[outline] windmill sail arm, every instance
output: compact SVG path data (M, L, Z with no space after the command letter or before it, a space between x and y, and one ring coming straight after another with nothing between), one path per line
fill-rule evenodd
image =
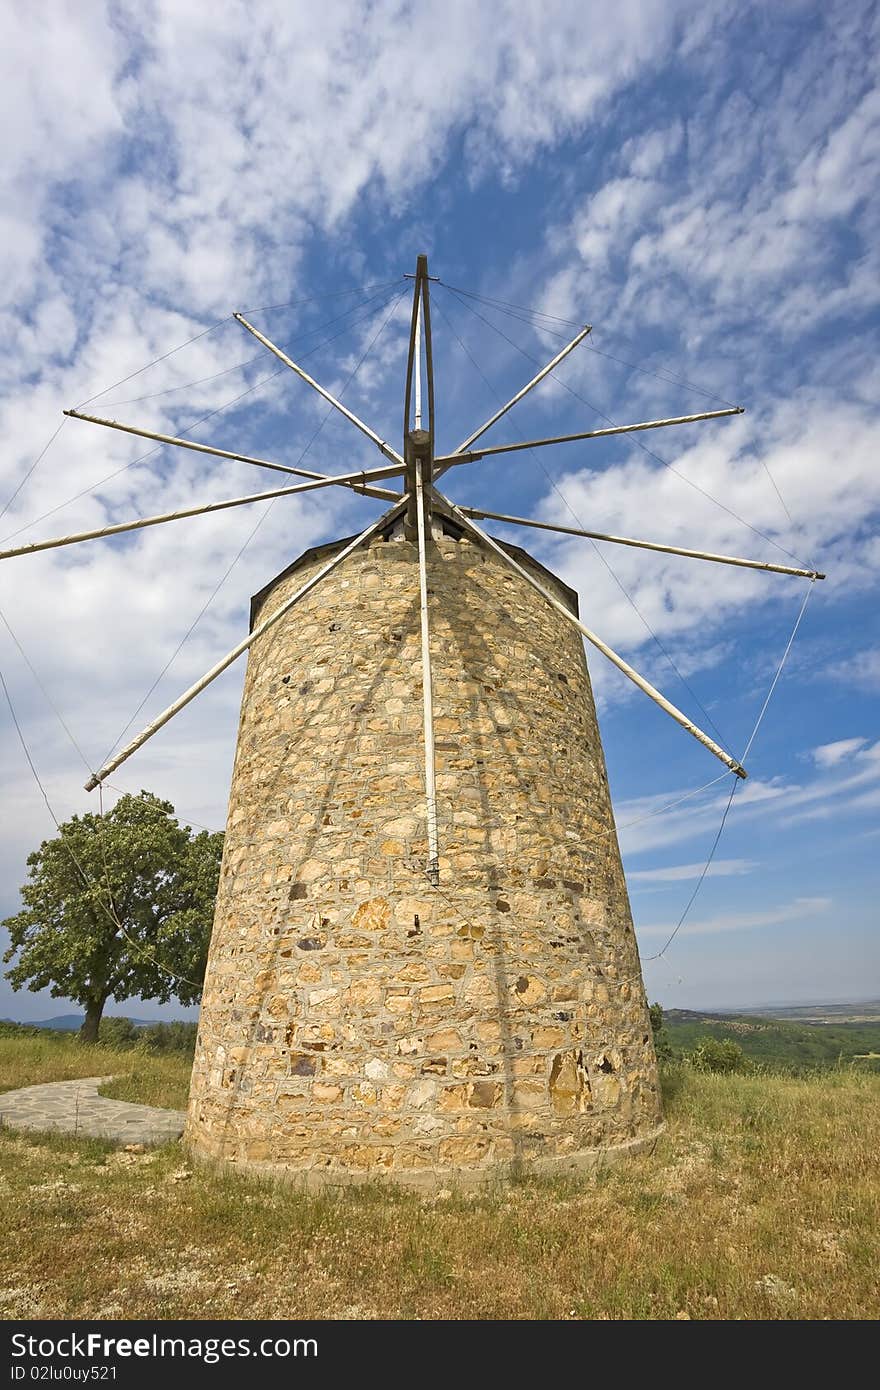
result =
M436 463L443 466L442 472L447 467L505 453L527 450L551 445L639 432L647 430L717 419L744 413L744 407L738 406L721 410L623 425L535 440L517 442L474 450L468 449L437 458Z
M85 784L85 790L93 790L220 675L261 636L278 622L291 608L320 583L326 575L403 511L410 498L405 494L400 501L367 527L324 565L274 612L256 627L230 651L121 750L107 761Z
M334 396L265 336L240 313L236 313L232 316L248 331L282 362L326 400L377 446L388 459L403 464L403 457L386 442L353 412Z
M452 464L452 460L466 450L487 431L562 362L584 339L591 331L591 325L585 325L570 342L503 406L458 446L453 455L437 462L442 465L435 471L435 478L443 475Z
M462 507L461 512L473 519L489 519L509 524L535 528L565 535L581 537L690 558L806 578L813 580L824 580L827 576L821 572L744 558L679 547L637 539L546 523L531 519L512 516L474 508Z
M701 743L732 771L744 779L748 774L739 762L717 744L600 638L509 555L505 549L456 506L444 498L452 513L471 534L501 558L503 562L545 598L548 603L582 633L584 637L683 728Z
M324 479L328 475L312 470L281 464L258 457L245 455L194 441L153 431L112 420L83 413L74 409L62 411L66 416L120 431L164 444L182 448L208 455L248 464L295 476L313 479ZM393 496L386 490L374 489L358 484L352 483L346 485L359 492L385 500ZM382 477L392 476L390 471L381 471ZM393 471L394 476L403 471L402 467ZM366 471L365 478L371 477L371 471Z
M300 494L333 485L346 485L352 480L365 476L361 472L312 480L285 488L277 489L160 514L90 530L35 542L0 552L0 561L84 542L103 539L128 532L263 501ZM398 494L382 489L381 494L396 501ZM371 471L385 477L392 472L391 468Z

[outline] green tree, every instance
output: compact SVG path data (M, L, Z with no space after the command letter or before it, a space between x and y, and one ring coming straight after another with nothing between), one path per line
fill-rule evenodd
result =
M104 817L90 813L73 817L28 857L29 879L20 892L24 908L3 923L11 938L3 962L16 961L6 973L14 988L49 989L53 995L72 999L85 1008L81 1039L94 1042L107 999L121 1001L135 996L165 1002L175 995L184 1005L198 1001L204 976L223 842L222 833L194 833L177 822L172 805L143 790L139 795L125 794Z
M658 1061L669 1061L672 1056L672 1048L668 1033L664 1027L664 1019L662 1006L657 1001L649 1006L649 1015L653 1036L655 1051Z

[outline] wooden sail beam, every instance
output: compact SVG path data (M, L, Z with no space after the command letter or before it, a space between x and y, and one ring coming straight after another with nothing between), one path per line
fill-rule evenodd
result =
M550 373L578 346L591 331L591 325L585 325L573 339L513 397L482 425L464 440L455 451L453 455L443 459L438 459L435 477L440 478L452 465L451 459L455 459L466 450ZM474 454L475 458L482 455Z
M66 416L113 429L164 444L182 448L215 457L223 458L296 476L313 479L325 479L328 475L316 471L281 464L258 457L246 455L178 437L168 435L100 417L96 417L73 409L62 411ZM393 501L398 495L386 489L377 489L352 483L344 485L365 495ZM396 473L403 472L402 468L397 468ZM384 471L383 476L392 476ZM364 476L370 477L369 470Z
M236 320L282 362L326 400L377 446L384 456L403 465L404 461L401 455L389 445L373 430L330 392L321 385L246 319L241 313L236 312L233 316Z
M549 604L575 627L609 660L639 688L740 778L747 778L747 773L740 763L717 744L600 638L534 578L498 543L461 510L444 498L452 513L472 535L501 558L503 562L546 599Z
M421 656L422 673L426 816L428 855L426 870L430 882L436 887L439 882L439 844L437 814L432 674L431 666L427 576L427 543L426 500L421 467L417 467L415 473L417 528L419 559Z
M605 428L560 436L488 447L478 450L457 451L450 455L440 456L435 460L438 467L437 477L448 466L474 461L495 455L558 444L639 432L647 430L722 418L744 413L744 407L738 406L721 410Z
M552 532L644 549L668 554L806 578L812 580L824 580L826 575L820 572L721 554L707 552L570 527L561 526L470 507L459 507L460 511L472 518L493 520L509 524L546 530Z
M333 485L345 485L351 480L364 475L351 473L343 475L312 480L288 487L178 510L95 529L35 542L0 552L0 561L92 540L103 539L128 532L263 501L296 495ZM386 469L371 470L370 475L389 475L400 470L390 467Z
M105 762L99 771L91 775L85 786L85 790L93 790L220 675L261 636L273 626L329 573L358 548L397 517L407 506L409 499L406 494L396 505L387 511L338 552L273 613L256 627L239 643L144 729L119 752Z

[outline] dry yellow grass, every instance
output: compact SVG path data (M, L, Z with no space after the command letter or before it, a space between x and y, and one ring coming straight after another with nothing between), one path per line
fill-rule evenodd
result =
M102 1144L0 1135L0 1204L2 1208L0 1316L167 1318L230 1317L561 1319L568 1318L875 1318L880 1311L876 1283L880 1252L880 1078L843 1071L801 1078L768 1075L719 1077L682 1070L667 1075L667 1133L653 1153L575 1183L529 1181L470 1197L447 1194L428 1199L375 1187L315 1198L290 1188L192 1168L177 1144L141 1156L117 1152Z

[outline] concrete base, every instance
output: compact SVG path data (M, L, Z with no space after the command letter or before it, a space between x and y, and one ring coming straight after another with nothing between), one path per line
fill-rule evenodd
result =
M232 1160L206 1157L187 1144L188 1158L202 1166L282 1182L299 1187L307 1193L378 1184L429 1194L439 1190L474 1191L530 1177L576 1177L653 1150L667 1127L663 1121L654 1130L617 1145L534 1159L492 1164L479 1168L424 1168L389 1171L344 1169L340 1167L294 1168L269 1162L248 1161L245 1165Z

